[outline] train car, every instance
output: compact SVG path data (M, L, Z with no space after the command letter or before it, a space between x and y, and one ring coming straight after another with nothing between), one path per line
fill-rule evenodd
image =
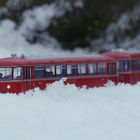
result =
M140 53L128 52L105 52L107 53L103 53L103 55L108 56L114 58L117 62L117 70L119 81L120 82L134 84L139 81L140 81Z
M12 57L0 59L0 92L3 93L20 93L38 87L42 90L49 84L61 79L61 78L66 77L67 79L65 83L75 84L78 87L86 86L89 87L102 86L109 80L116 82L117 78L116 71L116 61L113 59L109 57L103 56L83 57L79 58L78 57L72 58L57 58L35 59L31 59L23 57L12 56Z

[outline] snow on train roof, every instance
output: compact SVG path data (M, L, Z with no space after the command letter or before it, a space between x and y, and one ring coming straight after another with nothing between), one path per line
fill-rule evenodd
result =
M84 63L85 61L85 63L89 62L87 63L94 62L116 62L110 57L99 55L92 55L94 56L88 55L90 56L74 57L58 58L29 58L27 57L23 58L15 56L13 57L1 58L0 61L0 66L16 66L29 65L33 65L50 64L65 64L80 63Z

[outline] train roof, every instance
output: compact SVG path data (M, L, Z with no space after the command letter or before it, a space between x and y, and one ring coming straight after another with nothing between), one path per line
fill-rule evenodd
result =
M110 62L112 63L116 61L113 58L105 56L97 55L98 56L88 57L79 57L63 58L43 58L35 59L27 58L13 57L1 58L0 61L0 66L12 67L13 66L30 66L34 65L49 64L75 64L79 63L80 64L85 63L102 62L100 63L104 62L108 63Z
M103 55L111 57L118 60L123 59L133 59L140 58L140 53L134 52L125 52L127 51L123 52L115 51L117 52L106 52L101 55Z

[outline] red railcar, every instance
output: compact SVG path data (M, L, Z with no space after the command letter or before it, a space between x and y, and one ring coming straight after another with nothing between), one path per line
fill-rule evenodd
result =
M17 93L24 92L30 89L34 89L36 87L40 87L38 88L43 89L47 86L46 85L51 83L64 77L67 77L66 83L74 84L79 87L85 86L89 87L102 86L109 80L111 80L115 82L117 81L116 68L116 61L113 59L109 57L103 56L95 56L93 57L71 58L63 58L41 59L31 59L15 57L12 57L0 59L0 92L5 93L9 92L10 93Z
M135 84L136 82L140 81L140 53L126 52L105 52L107 53L103 53L103 55L108 56L114 58L117 62L117 70L119 81L120 82Z

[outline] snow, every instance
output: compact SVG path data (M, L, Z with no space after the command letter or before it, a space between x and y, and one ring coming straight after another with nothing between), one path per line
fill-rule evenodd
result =
M26 94L21 93L20 95L10 94L0 94L0 138L3 140L61 140L107 140L135 140L139 139L140 120L140 83L133 85L118 84L116 87L112 82L107 83L105 87L95 88L91 88L87 89L84 87L80 89L72 85L64 85L62 80L61 80L49 85L45 90L41 91L37 88L33 90L25 92ZM85 52L79 49L74 51L75 52L64 51L59 48L59 46L55 46L53 41L48 45L50 46L45 47L40 44L35 44L33 45L27 42L21 32L17 28L16 24L8 20L6 20L0 23L0 57L4 57L8 56L12 53L16 53L19 55L24 53L25 55L33 57L34 56L38 57L43 56L50 57L75 56L81 56L87 54L86 49Z
M43 91L36 89L33 91L29 91L25 94L20 94L19 96L10 94L1 94L0 103L0 124L1 138L4 140L10 139L13 140L28 140L32 139L37 140L39 139L44 140L49 139L54 140L58 139L65 140L63 139L72 140L86 140L84 139L93 140L91 139L106 140L110 139L117 140L127 140L138 139L140 126L139 120L140 116L139 100L140 96L139 92L140 90L140 83L133 86L121 84L116 86L110 84L105 87L99 88L94 88L88 89L84 88L80 89L72 85L63 85L62 80L54 83L47 88Z

